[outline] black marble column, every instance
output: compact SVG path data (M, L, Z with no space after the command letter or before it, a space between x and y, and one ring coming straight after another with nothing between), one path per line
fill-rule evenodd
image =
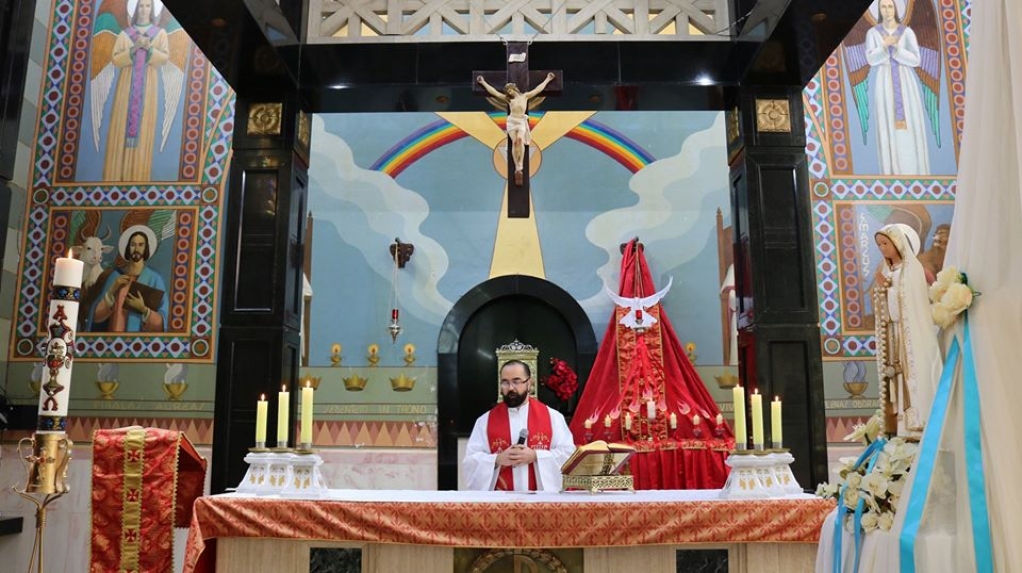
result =
M769 448L770 434L769 400L780 395L784 405L784 444L795 458L793 472L803 488L811 488L827 477L824 395L807 166L801 87L742 86L728 93L727 132L730 171L736 290L738 300L739 352L740 358L739 375L747 394L758 388L763 395L765 435Z
M14 173L22 104L23 100L32 29L34 21L35 0L12 0L0 2L0 223L0 261L4 255L8 223L10 218L11 196L15 192L11 185Z
M279 407L289 407L293 423L297 406L297 383L301 352L300 337L302 298L303 243L307 195L307 173L311 118L301 111L295 96L239 96L236 104L233 152L227 201L225 241L220 266L222 277L211 488L214 493L238 485L246 469L243 458L254 442L255 406L261 393L270 401L267 446L276 446L276 412ZM289 404L277 405L277 396L283 384L291 391ZM296 423L291 424L289 444L294 445Z

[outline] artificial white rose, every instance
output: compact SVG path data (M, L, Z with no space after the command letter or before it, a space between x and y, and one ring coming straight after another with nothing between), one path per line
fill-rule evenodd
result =
M863 491L867 492L877 499L882 499L886 497L888 489L888 480L880 474L875 472L872 472L864 477L862 481L861 488Z
M968 286L960 283L956 283L949 286L946 293L940 300L940 304L949 308L950 311L956 314L967 308L972 304L973 298L973 292Z
M860 498L858 490L853 488L849 488L845 490L844 495L841 501L844 506L853 511L856 507Z
M934 283L930 286L929 293L931 301L936 302L940 301L947 289L952 283L960 281L960 274L955 267L951 266L943 269L939 272Z
M947 328L955 321L955 315L950 310L939 304L931 306L931 315L934 323L941 328Z
M881 530L885 531L889 531L893 527L894 519L894 512L882 512L878 518L878 526Z
M861 525L864 531L868 532L873 530L877 528L878 524L878 516L874 513L870 512L863 515L861 521Z
M888 480L888 490L892 500L896 497L900 497L902 494L904 489L905 481L901 479L894 480Z

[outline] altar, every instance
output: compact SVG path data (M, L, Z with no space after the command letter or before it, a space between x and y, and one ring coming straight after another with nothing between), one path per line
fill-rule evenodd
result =
M581 492L551 493L349 490L331 490L324 500L297 500L229 494L202 497L195 503L183 571L229 573L256 570L303 573L309 571L310 553L317 548L342 547L360 551L361 571L385 573L413 570L419 573L454 573L456 548L523 549L582 548L582 568L586 573L624 571L675 572L685 550L716 550L726 553L729 572L812 571L820 528L834 503L807 494L768 500L721 500L719 490L612 492L597 495Z

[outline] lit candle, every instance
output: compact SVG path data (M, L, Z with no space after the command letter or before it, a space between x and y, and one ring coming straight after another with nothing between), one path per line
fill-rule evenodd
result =
M584 423L584 427L587 431L588 430L592 429L593 424L593 421L590 417L590 419L586 419Z
M265 398L265 394L261 394L259 401L257 401L255 442L260 445L265 444L266 436L267 421L268 403Z
M612 420L610 416L611 415L606 415L604 419L604 424L605 428L610 428L612 424Z
M670 422L670 426L672 430L677 428L677 415L673 412L672 411L669 418Z
M648 420L654 420L656 417L656 411L655 404L652 400L648 400L646 404L646 412Z
M771 404L772 445L776 448L782 447L783 441L782 418L782 404L778 396L775 396L775 400Z
M283 448L287 447L289 432L288 423L289 425L289 393L286 389L286 386L282 386L282 390L278 395L278 409L277 432L277 447Z
M752 424L753 442L754 448L761 448L764 443L763 413L762 408L762 395L758 394L758 388L750 397L752 416Z
M47 317L47 330L49 337L46 342L38 403L37 431L41 433L64 433L66 429L71 380L71 371L75 353L75 345L84 263L73 258L60 257L56 259Z
M307 381L305 386L302 390L301 422L300 423L300 442L304 445L311 445L312 441L313 402L313 396L314 390Z
M626 413L625 416L625 428L626 430L630 430L632 426L632 418L630 414L631 413Z
M739 385L733 388L734 429L734 433L737 449L745 449L747 446L747 439L745 401L744 389Z

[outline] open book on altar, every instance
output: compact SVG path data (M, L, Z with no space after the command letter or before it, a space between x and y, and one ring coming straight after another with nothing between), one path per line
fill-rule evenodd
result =
M627 460L635 453L636 449L628 444L620 443L609 443L599 440L578 447L575 451L562 466L561 473L566 476L598 476L617 475Z

